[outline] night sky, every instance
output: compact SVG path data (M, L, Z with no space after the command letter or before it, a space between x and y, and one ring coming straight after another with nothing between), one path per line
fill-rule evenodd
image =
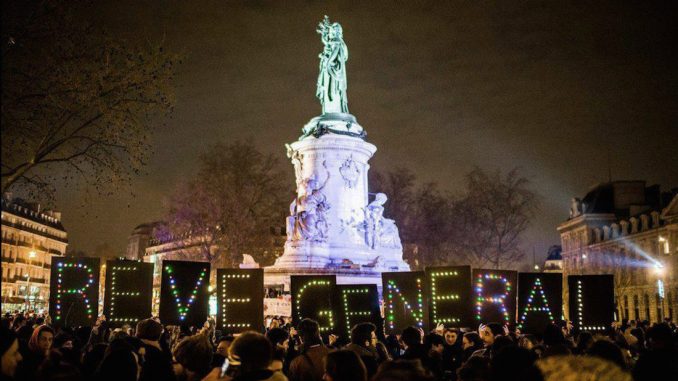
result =
M165 41L168 49L184 56L177 77L177 106L172 119L159 122L153 141L155 152L145 174L132 183L133 199L127 189L114 198L87 197L83 191L60 192L56 204L62 212L72 249L101 254L123 254L128 234L138 224L163 218L164 200L182 177L191 176L196 167L198 155L216 140L252 139L262 150L276 154L289 172L290 199L294 188L292 166L286 163L284 144L296 140L304 123L321 112L315 91L321 42L314 29L325 14L342 24L350 56L347 64L349 108L378 149L370 164L379 171L403 166L414 170L421 181L436 181L444 188L455 192L462 188L463 175L475 166L506 171L519 166L541 196L541 209L527 236L525 248L543 258L549 245L560 243L555 227L567 217L571 197L583 195L594 184L608 180L608 166L614 179L643 179L667 189L678 186L678 72L677 7L669 2L623 4L602 1L578 4L555 2L429 2L298 1L99 1L83 14L93 22L131 41Z

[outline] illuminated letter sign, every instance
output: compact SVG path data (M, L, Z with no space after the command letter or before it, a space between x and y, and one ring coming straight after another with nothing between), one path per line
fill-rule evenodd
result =
M519 273L518 308L518 328L524 333L542 333L548 324L554 322L562 317L562 275L557 273Z
M388 334L393 333L399 333L408 326L414 326L424 328L428 325L428 304L425 297L426 293L426 288L424 272L384 272L382 275L385 323L385 327Z
M429 292L429 308L431 325L444 324L451 326L467 325L475 323L472 319L471 310L471 270L470 266L454 266L452 267L434 267L426 268L426 275Z
M511 324L515 322L515 309L516 305L515 300L516 297L515 288L517 273L513 271L477 269L473 271L475 295L475 315L477 323L482 323L497 322L505 324Z
M296 325L304 318L309 318L318 322L320 327L321 332L335 332L335 317L338 315L334 312L333 295L336 284L336 276L293 276L290 277L292 300L292 310L293 324Z
M118 326L125 324L134 324L140 320L151 317L153 278L154 265L150 263L124 260L111 260L106 262L106 276L104 302L104 314L111 325Z
M337 333L346 334L346 338L350 338L350 330L356 324L363 322L372 322L377 328L377 332L381 332L381 315L379 305L377 286L372 284L368 285L338 285L336 297L337 303L341 308L341 319L338 319L338 326Z
M584 275L580 276L568 276L569 302L569 317L573 322L576 329L588 331L599 331L607 329L614 320L614 284L612 275Z
M208 314L208 292L210 264L202 262L172 261L165 260L162 264L162 276L159 317L164 324L181 325L201 325L206 321Z
M98 258L64 258L52 257L50 288L50 315L54 318L54 324L68 326L92 325L98 317L98 303L100 262Z
M253 330L257 331L261 330L264 313L263 308L263 297L264 293L263 282L263 269L217 269L217 325L222 332L230 334Z

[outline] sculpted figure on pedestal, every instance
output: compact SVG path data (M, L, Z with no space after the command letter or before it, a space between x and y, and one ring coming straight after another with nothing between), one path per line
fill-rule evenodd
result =
M366 242L370 248L375 249L378 247L389 248L402 248L397 227L394 220L383 217L384 205L387 200L387 196L383 193L377 193L374 200L366 206L364 227Z
M325 213L330 207L322 190L330 177L328 172L328 177L322 185L313 176L303 181L303 192L294 200L290 206L290 215L287 221L287 239L294 241L299 240L319 242L325 242L327 238L328 226L326 219Z

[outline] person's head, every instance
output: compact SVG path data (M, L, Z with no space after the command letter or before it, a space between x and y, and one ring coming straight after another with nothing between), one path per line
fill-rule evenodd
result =
M63 348L72 349L73 347L73 339L71 335L67 333L61 332L54 337L53 346L54 348L58 349Z
M491 346L494 342L496 337L504 333L503 328L499 323L489 323L486 325L482 326L480 330L480 334L485 346L487 347Z
M285 330L281 328L275 328L270 330L266 334L266 336L274 347L283 349L285 352L288 348L289 342L289 333Z
M470 348L474 349L478 349L482 347L483 346L483 342L479 335L475 332L467 332L463 334L462 344L462 348L465 350Z
M323 381L367 381L367 372L364 364L354 351L346 350L338 350L328 354L325 361L325 373L323 377Z
M627 365L621 350L617 345L612 342L605 339L601 339L595 341L590 347L587 352L588 355L601 358L612 362L618 365L621 369L626 369Z
M407 347L417 346L417 345L421 344L422 340L422 335L420 330L412 326L408 326L410 327L405 328L402 333L401 338L402 343Z
M264 335L256 332L245 332L237 337L232 344L229 350L229 356L240 361L240 368L242 372L247 372L267 369L272 360L273 350L271 343Z
M548 324L545 328L543 336L543 341L545 346L548 347L557 345L562 344L565 340L564 328L562 328L555 324ZM569 322L564 322L566 328L568 323Z
M429 349L438 353L442 353L444 349L445 341L445 339L441 336L435 333L430 333L432 334L427 335L424 341Z
M664 323L656 324L647 331L647 338L649 345L650 349L660 349L671 348L673 344L672 341L672 333L671 329L668 324Z
M122 338L113 340L106 349L104 357L99 366L97 372L97 379L116 381L137 381L140 375L142 366L142 358L137 351L138 349L126 339Z
M0 330L0 344L1 364L2 379L6 378L10 379L14 376L17 366L22 360L22 356L19 351L19 343L15 332L4 326Z
M311 319L306 318L302 320L299 324L297 329L299 333L299 336L304 346L308 346L317 345L322 343L320 336L319 326L317 322Z
M202 377L208 373L210 369L210 365L212 361L212 348L208 338L203 334L187 337L177 344L173 351L173 356L176 361L175 368L176 375L187 374L194 374Z
M451 346L456 344L459 336L459 331L453 328L449 328L444 331L444 338L447 345Z
M40 353L46 355L52 347L54 337L54 333L53 329L46 325L42 325L35 328L31 337L28 344L30 350L35 353Z
M351 331L351 343L359 345L365 347L374 347L377 341L376 330L376 326L373 324L368 322L364 322L355 325Z
M526 334L521 336L518 340L518 345L519 347L527 349L527 350L531 350L538 345L538 343L537 339L534 335L530 334Z
M234 337L230 335L225 335L227 336L222 336L219 340L216 349L216 353L224 357L228 357L228 350L234 340Z
M533 352L527 349L519 347L515 345L510 345L504 347L492 356L490 367L491 375L490 380L504 381L519 380L523 381L540 380L540 373L534 364L537 359L537 355ZM507 337L501 337L496 340L494 345L497 345L500 341Z
M417 360L410 361L406 360L397 360L393 361L387 361L382 363L373 377L371 381L431 381L433 379L422 366L421 362Z
M580 351L584 351L588 350L593 343L594 341L593 336L590 332L586 331L581 331L583 332L580 332L577 338L577 347Z
M490 372L489 365L489 361L486 357L480 356L472 356L464 363L462 365L457 371L458 381L465 381L488 380Z
M154 341L159 341L161 336L163 332L163 326L158 321L151 319L146 319L138 322L136 329L136 337L143 340Z

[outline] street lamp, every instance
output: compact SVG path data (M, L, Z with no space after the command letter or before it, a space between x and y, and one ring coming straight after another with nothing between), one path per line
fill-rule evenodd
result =
M540 269L539 265L534 264L536 265L534 265L534 270L537 271L541 270Z

